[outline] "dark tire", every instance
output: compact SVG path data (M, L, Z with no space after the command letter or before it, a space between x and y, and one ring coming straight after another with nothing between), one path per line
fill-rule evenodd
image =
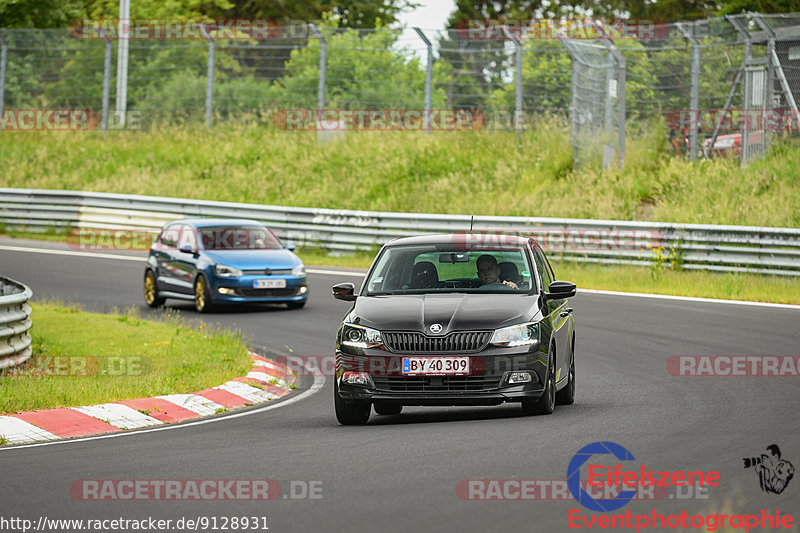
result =
M575 372L574 349L574 336L572 345L568 380L568 384L556 394L556 405L572 405L575 400Z
M287 305L288 309L299 309L304 307L306 303L307 302L303 301L301 302L291 302L287 303Z
M549 362L545 389L541 397L537 399L525 400L522 401L522 409L524 414L529 415L549 415L554 411L556 398L555 369L555 349L552 347L549 356Z
M403 406L399 404L383 403L375 403L374 408L375 412L379 415L398 415L402 412Z
M152 308L156 308L164 304L165 299L159 296L159 293L156 281L155 276L152 270L147 270L145 274L144 283L144 298L147 305Z
M334 402L337 421L342 425L362 425L366 424L370 416L371 406L369 402L360 401L352 402L347 402L339 397L338 390L338 384L334 380Z
M200 313L207 313L211 311L213 307L211 300L208 284L204 276L198 275L195 281L194 287L195 297L195 308Z

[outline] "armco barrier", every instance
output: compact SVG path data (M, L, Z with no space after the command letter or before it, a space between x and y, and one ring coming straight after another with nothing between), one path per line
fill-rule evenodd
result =
M188 199L71 191L0 188L0 222L8 227L24 228L30 231L45 231L52 228L135 229L155 231L168 221L188 217L231 217L256 219L267 223L285 240L300 245L314 245L337 251L350 251L374 247L394 238L430 232L467 232L471 225L470 215L450 215L341 210L273 206ZM534 235L539 239L551 258L602 263L650 265L657 260L666 264L676 262L686 269L734 272L748 272L800 276L800 229L760 227L526 217L475 216L472 224L475 231Z
M31 357L32 349L29 331L32 326L31 316L31 308L29 301L32 296L32 292L30 288L16 281L0 276L0 369L18 365Z

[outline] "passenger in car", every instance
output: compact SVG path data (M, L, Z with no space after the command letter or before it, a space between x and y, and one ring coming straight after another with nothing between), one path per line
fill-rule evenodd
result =
M518 285L512 281L500 281L500 269L497 260L493 255L487 254L483 254L476 261L478 276L481 282L481 288L496 288L502 286L507 286L513 289L518 289Z

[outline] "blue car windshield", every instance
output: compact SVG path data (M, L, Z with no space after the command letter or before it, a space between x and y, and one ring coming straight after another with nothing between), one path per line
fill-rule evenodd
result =
M197 228L198 241L204 250L266 250L283 248L276 235L265 227L260 225L222 225Z
M506 248L499 250L495 248L478 249L471 247L469 251L459 250L457 246L443 245L415 245L390 247L384 250L366 284L367 295L402 294L424 294L453 292L486 293L526 293L536 288L528 255L523 248Z

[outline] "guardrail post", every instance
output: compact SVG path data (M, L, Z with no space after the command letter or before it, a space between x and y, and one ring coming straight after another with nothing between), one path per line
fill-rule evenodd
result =
M327 58L327 41L314 23L310 23L309 26L312 31L320 42L320 52L319 75L318 86L317 107L320 112L324 110L325 106L326 80Z
M700 74L700 44L693 32L688 29L684 23L677 23L676 26L683 35L692 45L691 81L690 108L692 115L692 122L690 130L690 160L697 160L698 136L699 94Z
M4 99L6 75L7 55L7 43L0 33L0 131L2 128L2 122L4 107Z
M202 34L208 41L208 55L207 78L207 83L205 105L205 117L206 127L209 131L212 127L213 101L214 71L215 57L215 42L213 38L207 30L205 25L201 24L200 26Z
M418 35L425 44L427 49L427 54L426 75L424 105L425 107L424 126L426 134L430 134L430 124L432 101L432 83L433 57L432 44L420 28L414 26L414 29Z
M110 87L112 49L112 43L108 36L103 31L103 36L105 43L104 71L103 80L102 107L102 117L101 121L102 127L102 131L105 133L108 127L109 99Z

